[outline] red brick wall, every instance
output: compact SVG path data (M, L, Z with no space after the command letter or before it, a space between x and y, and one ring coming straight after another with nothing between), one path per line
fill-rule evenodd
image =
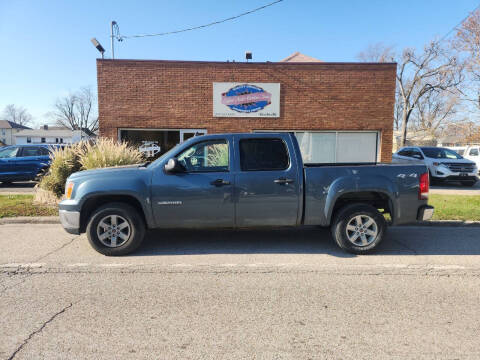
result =
M100 136L118 137L118 128L207 129L209 133L228 132L249 132L262 129L275 130L376 130L381 132L381 161L391 161L396 64L340 63L243 63L164 61L114 60L97 60L98 92L100 127ZM214 118L212 100L213 82L259 82L280 83L280 118Z

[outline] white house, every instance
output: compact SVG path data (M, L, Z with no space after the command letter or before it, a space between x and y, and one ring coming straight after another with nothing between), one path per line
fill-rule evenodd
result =
M23 130L15 134L16 144L22 145L23 144L69 144L74 143L91 138L93 134L87 130L71 130L66 128L52 127L50 128L46 125L40 129L33 129Z
M15 145L15 134L25 129L29 129L31 128L10 121L4 120L0 120L0 140L3 144L8 145Z

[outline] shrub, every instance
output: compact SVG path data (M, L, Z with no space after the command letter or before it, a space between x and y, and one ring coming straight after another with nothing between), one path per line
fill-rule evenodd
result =
M86 142L80 151L80 162L82 169L86 170L98 168L136 164L143 162L143 156L141 152L125 143L119 143L111 139L101 138L94 144Z
M99 138L96 143L82 142L61 149L55 150L52 156L52 162L48 174L43 177L39 184L39 188L52 192L58 199L64 194L66 179L73 173L82 170L86 170L98 168L126 165L141 163L143 159L142 153L124 143L118 143L110 139Z
M80 143L66 147L63 149L56 149L51 156L52 160L48 173L41 180L39 184L40 188L54 193L57 197L61 197L65 190L65 183L68 176L77 171L81 170L81 165L79 161L80 149L83 145Z

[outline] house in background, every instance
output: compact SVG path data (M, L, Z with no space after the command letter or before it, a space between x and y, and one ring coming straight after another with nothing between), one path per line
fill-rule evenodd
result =
M6 145L15 145L15 134L25 129L29 129L31 128L6 120L0 120L0 142Z
M90 139L96 135L87 129L79 130L73 130L63 127L49 127L48 125L44 125L41 129L25 129L15 134L16 144L22 145L25 144L70 144Z

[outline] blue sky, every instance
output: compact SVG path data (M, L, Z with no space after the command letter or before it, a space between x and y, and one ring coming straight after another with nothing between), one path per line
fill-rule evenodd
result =
M398 47L419 47L436 36L441 37L478 5L478 0L405 0L401 2L390 0L345 0L341 1L301 0L285 0L276 5L236 20L205 29L175 35L127 40L115 44L116 58L203 60L225 61L230 60L243 61L245 50L251 50L255 61L278 61L296 51L327 61L356 61L356 55L370 44L380 42ZM204 0L110 1L0 0L0 112L10 103L27 107L37 124L46 123L45 114L51 109L55 99L83 86L96 87L96 74L95 59L99 55L89 39L95 36L107 50L106 57L110 57L109 22L116 19L123 35L163 32L206 23L227 17L267 4L274 0Z

